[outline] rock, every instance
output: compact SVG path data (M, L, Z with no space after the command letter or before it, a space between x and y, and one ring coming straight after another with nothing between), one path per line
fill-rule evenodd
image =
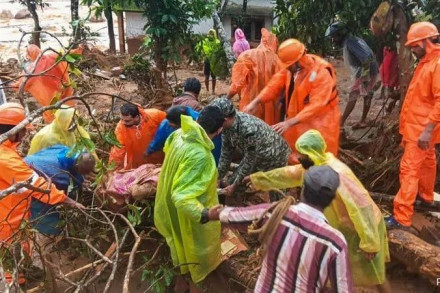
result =
M107 80L111 79L112 74L110 72L97 69L96 70L93 74L95 76L103 78Z
M127 78L124 74L120 74L122 75L119 75L119 79L123 80L127 80Z
M111 71L112 76L118 76L122 74L123 73L123 69L119 66L111 68L110 73Z
M9 10L2 10L2 12L0 14L0 19L12 19L14 17L11 11Z
M94 15L90 17L89 21L93 23L98 23L103 22L105 21L102 16L96 16Z
M26 9L22 9L20 10L15 14L14 18L17 19L23 19L32 17L30 12Z

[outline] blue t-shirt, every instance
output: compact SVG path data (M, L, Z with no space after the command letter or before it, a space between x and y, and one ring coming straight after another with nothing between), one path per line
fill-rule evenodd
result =
M45 176L49 177L54 185L60 190L62 190L67 194L70 183L72 182L74 190L80 187L84 180L83 176L74 171L74 167L76 159L78 155L67 156L71 148L58 144L41 150L35 154L27 156L24 160L33 170L41 176ZM30 219L35 229L44 234L53 235L57 235L62 231L57 227L61 216L56 210L56 205L52 205L44 203L34 198L32 198L30 211L31 215Z
M355 75L357 79L361 76L362 64L369 62L370 64L370 76L374 76L378 74L379 70L378 64L375 58L375 56L372 50L364 40L360 38L350 35L348 35L344 41L344 45L347 49L349 53L348 60L351 66L357 69Z
M176 129L172 127L167 119L164 119L158 128L155 135L146 152L147 156L154 152L162 150L168 137L173 133ZM213 138L213 142L215 147L212 151L217 167L220 158L222 141L221 138L221 134ZM195 111L190 107L186 107L187 109L187 113L194 119L192 120L197 120L198 116L199 116L199 112Z

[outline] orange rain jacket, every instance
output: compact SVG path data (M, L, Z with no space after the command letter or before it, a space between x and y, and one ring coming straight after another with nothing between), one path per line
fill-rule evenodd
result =
M283 135L293 152L289 159L290 164L298 163L297 158L297 152L295 146L296 141L302 134L311 129L316 129L322 134L327 144L327 150L337 157L339 145L340 123L339 97L336 87L337 83L336 74L331 64L319 57L311 54L306 54L299 60L302 69L294 76L294 86L291 94L289 97L289 89L291 88L292 76L290 70L284 69L274 75L270 82L259 95L263 103L277 100L283 90L285 90L287 119L295 117L300 123L288 129Z
M428 43L426 50L426 55L420 61L416 69L410 84L405 98L400 116L400 132L403 137L403 145L405 149L400 166L400 172L399 176L401 185L394 201L394 217L400 223L406 226L410 226L414 210L413 204L418 194L424 201L431 202L434 198L434 189L437 168L436 164L435 145L440 142L440 45L433 45ZM418 147L417 142L421 134L429 123L437 124L433 131L431 139L431 144L429 150L423 150Z
M31 196L41 201L52 205L64 202L66 198L64 192L60 191L52 184L48 187L47 182L44 178L40 177L31 169L28 166L16 150L16 144L11 143L9 140L0 145L0 190L4 190L10 187L16 183L26 181L31 179L31 184L36 187L50 190L50 194L45 194L30 190L24 187L15 192L8 195L0 200L0 246L10 241L21 225L25 221L29 218L29 212L31 201Z
M144 109L139 107L141 121L139 125L128 128L120 121L116 127L115 134L122 146L121 148L113 147L110 154L109 162L114 162L117 170L122 168L127 170L136 168L146 163L162 163L164 157L163 152L158 152L145 158L144 154L153 139L159 125L166 117L166 113L156 109Z
M237 61L234 65L232 71L232 83L228 93L231 95L240 94L239 110L243 110L253 99L255 99L268 83L274 74L279 71L279 60L276 54L278 40L275 35L264 28L261 30L262 36L260 45L256 48L241 53ZM264 120L267 124L272 125L280 122L280 110L277 104L277 100L275 100L259 106L254 116Z
M69 66L65 60L58 63L58 64L41 76L37 76L29 78L24 87L24 91L30 93L42 107L50 105L55 97L62 99L73 95L73 89L70 85L70 81L68 72ZM46 52L39 60L37 64L33 64L26 70L30 71L35 67L34 75L45 71L54 65L59 55L53 52ZM27 49L27 53L30 61L35 62L41 53L41 49L35 45L29 45ZM45 122L49 123L53 121L53 113L50 111L46 111L43 115ZM71 51L71 53L80 54L82 53L82 48L80 48ZM18 90L22 82L24 82L24 78L21 78L16 85ZM69 101L66 105L74 106L74 101Z

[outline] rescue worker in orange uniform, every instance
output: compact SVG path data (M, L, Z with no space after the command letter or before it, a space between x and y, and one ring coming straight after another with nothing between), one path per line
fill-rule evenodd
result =
M74 92L70 82L68 68L69 70L69 64L65 61L56 62L60 55L54 52L45 52L38 60L38 56L43 52L38 46L32 44L27 47L27 58L32 62L26 69L29 74L34 69L33 73L38 75L29 78L24 86L24 90L33 96L41 106L49 106L55 97L61 99L72 96ZM48 123L52 122L54 118L53 111L46 111L43 115L44 121ZM79 47L80 48L70 51L70 54L74 54L78 55L82 54L83 48ZM17 90L26 79L22 78L15 84ZM66 104L70 106L75 106L75 101L68 101ZM45 74L39 75L37 74L47 71Z
M399 131L403 138L402 143L404 151L400 167L400 188L394 200L394 214L386 219L386 223L389 228L402 228L411 226L412 218L414 211L414 203L417 197L424 202L428 204L433 202L437 166L436 165L435 144L440 143L440 55L439 32L435 25L429 22L420 22L412 24L408 32L406 45L410 48L415 57L420 60L410 84L403 104L400 116L400 127Z
M289 164L298 164L298 154L295 148L296 139L310 129L315 129L322 133L328 147L328 151L337 157L339 144L340 122L339 98L336 86L336 74L331 64L316 55L306 54L306 49L303 43L295 39L288 39L279 46L278 56L283 65L283 69L273 76L270 81L258 96L243 110L251 114L257 107L259 103L265 103L277 100L284 90L287 119L272 126L278 133L283 135L292 150L292 154L289 159Z
M116 128L115 133L116 137L121 144L121 148L114 146L111 150L109 162L114 162L116 169L123 169L128 170L136 168L147 163L162 163L164 156L162 150L144 158L144 154L152 141L159 126L166 117L166 113L156 109L144 109L134 104L126 103L120 108L120 120Z
M0 144L0 190L3 191L13 186L14 184L26 182L35 187L40 189L49 190L48 194L35 191L25 187L20 188L5 196L0 198L0 258L4 260L8 255L8 246L12 243L21 243L25 251L30 255L30 245L25 234L28 234L25 223L29 218L29 213L32 197L47 204L52 204L64 203L73 207L82 208L85 207L65 195L65 193L59 190L52 184L48 185L46 179L37 175L25 162L16 149L17 146L26 134L26 127L16 134L9 135L7 140ZM0 106L0 134L3 134L12 129L26 118L24 109L20 104L14 103L6 103ZM18 282L23 284L25 281L24 276L20 274ZM11 274L7 273L6 278L11 281ZM11 268L4 267L5 271L10 271Z
M251 101L255 99L268 83L274 74L279 71L279 61L276 53L278 42L276 36L263 27L261 31L262 36L260 45L256 48L241 53L237 61L232 68L232 81L227 98L231 99L237 92L240 96L239 108L241 112ZM258 107L255 111L254 115L263 120L270 125L274 125L280 121L280 110L275 99L262 105L258 105Z

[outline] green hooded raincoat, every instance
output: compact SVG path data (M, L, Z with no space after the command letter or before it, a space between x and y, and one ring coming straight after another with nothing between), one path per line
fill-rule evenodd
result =
M215 147L205 132L191 117L181 115L181 128L173 133L167 140L164 147L165 159L159 179L155 204L154 221L158 230L165 238L170 249L173 262L175 266L179 266L182 274L190 273L193 282L197 283L201 281L221 263L221 228L219 222L211 222L202 225L200 222L202 210L206 207L211 207L219 204L216 190L217 174L215 162L211 150Z

